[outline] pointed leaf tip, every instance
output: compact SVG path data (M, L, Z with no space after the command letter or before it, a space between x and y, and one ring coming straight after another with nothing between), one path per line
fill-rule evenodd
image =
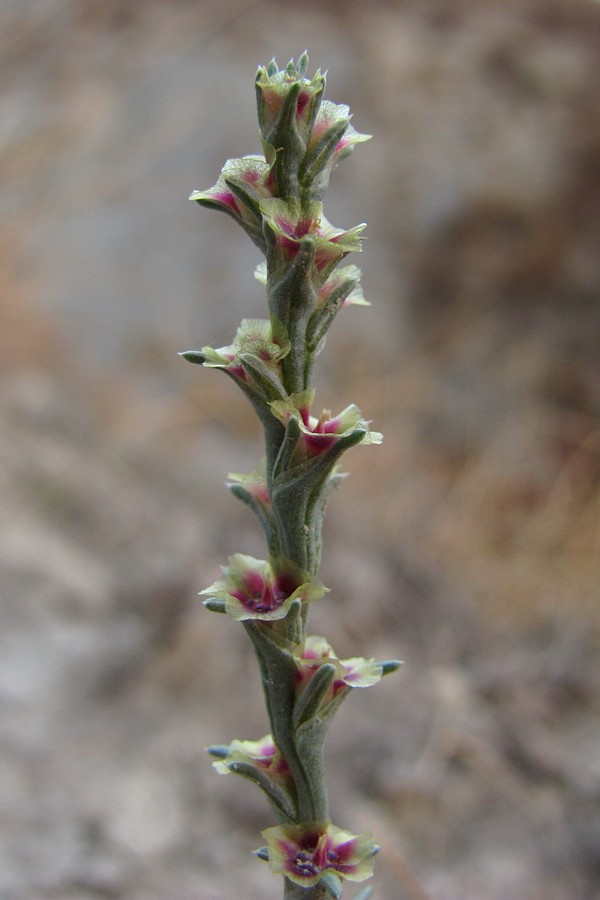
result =
M398 670L403 665L403 661L397 660L385 660L378 663L382 670L382 676L392 673Z
M212 597L202 601L204 606L209 610L215 612L223 614L227 613L226 612L226 607L225 602L222 598Z
M227 757L229 753L229 745L212 745L205 748L208 753L218 759L223 759Z
M187 361L192 363L201 365L205 362L206 358L205 354L199 350L189 350L187 351L179 352L178 355Z

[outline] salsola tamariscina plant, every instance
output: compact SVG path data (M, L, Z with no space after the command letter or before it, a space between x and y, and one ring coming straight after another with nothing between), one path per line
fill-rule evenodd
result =
M263 831L266 846L255 852L284 878L284 898L308 900L342 896L343 880L359 882L370 878L377 847L370 834L355 835L330 823L323 756L326 732L336 710L353 688L372 686L400 663L359 658L339 659L326 639L308 633L309 606L328 592L319 580L322 523L327 499L343 477L336 468L343 452L356 444L379 444L382 435L371 431L355 404L334 415L326 410L314 415L313 362L340 307L365 303L359 284L360 272L354 265L337 267L350 252L359 251L363 224L345 231L332 226L323 215L322 197L336 163L369 137L353 130L348 107L324 100L325 77L318 71L310 81L306 76L308 57L304 54L281 71L275 61L257 70L256 91L263 154L227 161L214 188L193 192L190 199L228 214L240 224L265 257L255 276L266 284L269 318L243 320L231 346L183 352L185 360L224 370L249 398L264 430L265 460L249 475L230 475L230 491L254 512L263 530L268 552L266 561L238 553L230 557L220 579L201 592L208 610L227 614L244 625L258 658L271 731L258 741L240 740L209 748L217 772L238 774L258 784L270 802L280 823ZM371 893L368 887L359 893L363 900Z

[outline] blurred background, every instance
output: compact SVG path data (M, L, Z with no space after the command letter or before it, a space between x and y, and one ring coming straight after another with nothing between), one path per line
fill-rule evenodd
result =
M382 844L373 896L384 900L581 900L600 897L600 612L600 103L600 4L590 0L408 0L400 2L232 0L3 0L0 10L2 264L0 272L0 705L0 897L4 900L105 897L138 900L256 900L279 896L279 884L251 854L272 816L253 785L215 775L203 747L235 737L256 739L268 730L254 661L241 628L203 611L196 597L231 551L263 554L252 516L222 486L229 471L250 471L262 451L254 416L226 377L181 362L177 350L229 343L241 316L264 316L263 288L252 278L258 252L230 220L186 202L192 189L212 186L226 158L259 151L253 81L257 66L310 51L311 67L329 69L327 97L351 105L357 130L375 135L334 173L325 213L339 228L369 222L361 263L370 308L345 310L333 329L318 371L318 403L336 409L355 401L386 437L381 448L356 448L345 460L350 477L330 505L322 575L333 592L313 610L313 632L329 636L339 656L401 657L405 668L372 691L353 693L335 722L328 746L333 820L355 831L371 830Z

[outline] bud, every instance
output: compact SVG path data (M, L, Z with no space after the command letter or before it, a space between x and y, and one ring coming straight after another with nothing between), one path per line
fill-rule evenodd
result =
M268 67L259 67L256 78L256 91L259 126L263 141L275 148L294 149L287 146L292 142L300 148L302 153L305 151L322 98L325 87L325 76L318 70L310 82L305 76L309 58L304 52L295 65L292 59L283 71L279 69L274 59Z

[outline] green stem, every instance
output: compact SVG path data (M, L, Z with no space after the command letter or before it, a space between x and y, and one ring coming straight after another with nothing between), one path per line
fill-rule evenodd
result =
M317 885L313 887L305 888L293 883L285 878L283 900L324 900L329 896L323 887Z

